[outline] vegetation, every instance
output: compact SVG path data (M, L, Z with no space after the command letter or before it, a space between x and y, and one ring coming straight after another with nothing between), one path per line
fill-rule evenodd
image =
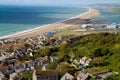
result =
M23 72L23 73L17 76L16 80L17 80L18 77L20 80L32 80L32 71L31 73L27 72Z
M75 65L76 67L80 66L76 64L73 66L72 64L73 60L79 60L83 57L86 56L91 58L93 60L87 68L87 72L94 73L103 71L103 72L107 70L111 70L119 73L118 75L113 75L107 78L107 80L111 79L114 80L118 80L120 79L120 33L109 33L103 32L105 33L97 33L88 35L81 38L80 40L74 41L71 43L67 42L63 43L58 46L52 47L48 47L38 50L40 51L34 52L33 51L34 56L31 57L31 56L26 57L25 60L28 59L34 59L39 57L43 57L47 55L48 56L57 56L59 60L49 65L49 69L51 70L55 70L59 71L60 75L61 76L65 74L67 72L74 75L77 71L81 71L80 70L79 68L74 68ZM28 74L28 72L24 72L21 76L22 76L21 79L24 79L31 80L32 73ZM11 52L13 51L13 47L10 48L6 50L9 52ZM27 44L23 45L26 47L29 45ZM21 61L24 61L23 57L22 59L21 57ZM71 37L67 38L65 39L67 40ZM24 49L23 46L22 48ZM92 80L94 80L93 78Z
M120 73L120 64L119 66L120 62L120 37L118 32L117 34L111 33L97 33L99 34L94 34L87 36L86 36L83 38L79 40L72 43L61 44L59 47L51 48L49 49L47 48L41 51L43 55L44 54L45 54L49 56L51 55L55 55L59 57L59 61L57 63L59 64L63 62L71 63L70 60L71 59L78 59L78 60L82 57L86 56L92 58L93 60L88 69L88 71L92 73L97 72L103 70L103 71L105 70L112 69L112 70ZM52 69L53 69L57 66L56 63L52 65L51 63L50 67ZM115 79L120 79L120 75L116 76L115 77L114 75ZM67 67L67 69L69 72L72 68L71 67ZM64 70L61 71L63 71L66 69L60 68ZM66 66L68 66L67 64ZM47 51L49 52L46 52Z

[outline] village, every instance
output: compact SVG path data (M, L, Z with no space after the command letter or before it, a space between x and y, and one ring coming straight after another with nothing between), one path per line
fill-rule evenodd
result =
M38 35L35 37L27 38L20 40L21 39L10 40L6 40L4 39L0 41L0 47L1 45L0 54L0 80L5 80L3 79L12 80L21 80L17 76L23 73L23 72L27 72L28 74L32 74L32 80L75 80L90 80L90 78L96 78L96 80L105 80L107 77L112 75L115 74L117 75L119 73L108 69L108 70L92 74L87 72L87 69L86 69L90 64L92 61L92 59L88 57L85 56L79 60L73 59L75 60L70 59L71 63L70 65L76 69L79 69L78 74L72 75L71 74L67 72L62 76L60 77L58 72L55 70L51 70L49 69L49 65L55 62L59 59L57 56L49 56L45 54L41 57L37 56L35 59L35 57L38 51L47 47L51 48L52 47L58 46L62 43L71 43L80 39L84 37L85 36L91 35L92 34L82 35L70 38L71 36L69 37L67 36L67 39L64 39L63 40L63 36L55 36L55 32L49 32L43 35ZM119 28L115 25L117 24L112 24L106 27L109 29L115 29ZM86 29L90 29L92 28L88 27L92 25L87 25L85 24L80 27ZM17 46L23 43L24 43L26 45L22 48L21 46ZM63 64L58 64L58 67L62 65ZM66 36L64 36L64 38L66 38ZM7 46L7 47L4 46L8 45ZM65 64L67 64L66 62ZM101 28L100 29L101 31Z

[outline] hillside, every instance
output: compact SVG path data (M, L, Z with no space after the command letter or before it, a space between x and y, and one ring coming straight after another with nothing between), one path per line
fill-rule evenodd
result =
M66 62L70 63L70 59L75 59L79 60L81 58L85 56L89 57L93 60L89 67L87 67L87 71L91 73L94 73L107 70L111 70L117 72L119 72L120 74L120 35L119 33L113 34L115 33L97 33L99 34L94 34L87 36L86 36L79 40L72 43L69 43L63 44L58 47L50 48L52 49L49 49L53 51L48 55L57 56L59 57L59 61L57 63L59 64L65 62ZM115 79L120 79L120 75L116 76L112 77L114 76L111 77ZM42 50L42 54L44 51L45 50ZM52 68L56 68L55 66ZM56 64L51 64L54 65ZM68 69L67 67L66 69Z

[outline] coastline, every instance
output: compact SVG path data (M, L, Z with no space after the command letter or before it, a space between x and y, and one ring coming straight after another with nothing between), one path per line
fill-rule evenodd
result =
M68 27L80 24L80 22L79 24L80 19L90 19L96 17L100 15L99 11L91 8L87 8L90 9L86 12L77 16L69 18L69 19L64 20L49 24L34 28L35 29L31 29L17 33L11 35L0 37L0 39L11 39L20 38L33 37L37 35L41 35L47 32L54 31L60 29L64 29Z

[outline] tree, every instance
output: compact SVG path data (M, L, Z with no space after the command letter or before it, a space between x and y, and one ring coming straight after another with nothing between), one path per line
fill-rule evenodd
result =
M52 52L51 53L51 49L47 47L47 48L44 49L40 51L41 56L47 56L45 55L50 56Z
M49 69L56 69L56 68L58 64L58 62L54 62L49 65Z
M94 58L91 64L94 66L102 66L107 65L107 64L104 57L98 57Z
M102 48L99 48L95 49L91 55L92 58L96 57L103 56L102 52Z

